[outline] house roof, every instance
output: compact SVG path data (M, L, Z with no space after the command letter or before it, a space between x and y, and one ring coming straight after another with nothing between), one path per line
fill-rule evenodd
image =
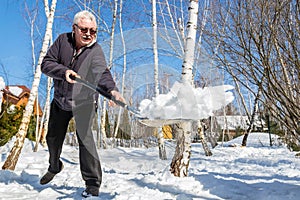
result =
M5 94L16 97L21 98L25 94L30 93L30 89L23 85L14 85L10 86L5 86L4 91L3 89L4 94Z
M28 88L24 85L9 85L11 86L7 86L2 90L3 92L3 97L2 101L6 102L6 101L15 105L26 105L29 98L30 93L30 89ZM38 110L40 117L42 114L42 113L40 105L38 105Z
M247 116L237 115L235 116L216 116L217 123L223 128L229 129L230 130L234 130L239 127L243 129L244 129L248 128L249 124L249 120ZM265 123L264 120L260 119L259 119L256 117L254 121L255 128L256 127L264 127ZM227 120L227 124L226 122Z

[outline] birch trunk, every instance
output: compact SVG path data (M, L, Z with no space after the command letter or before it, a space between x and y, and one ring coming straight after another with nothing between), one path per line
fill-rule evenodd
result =
M47 25L42 47L39 58L37 67L35 72L34 79L31 90L28 102L25 108L25 111L18 131L16 135L16 139L14 145L2 167L2 169L5 169L14 170L16 165L23 146L25 138L27 133L28 127L33 110L34 103L37 97L37 93L41 75L41 70L40 66L43 59L46 54L48 48L52 33L52 29L54 17L54 14L56 6L56 0L53 0L49 14L48 16L47 14Z
M193 76L192 71L193 73L194 58L195 46L197 26L198 8L198 0L190 0L189 5L189 19L187 25L187 35L184 53L184 58L182 68L182 82L184 83L193 85ZM192 124L191 120L186 122L181 122L180 127L181 131L179 131L179 135L177 141L177 145L176 149L171 165L171 172L176 176L181 177L188 176L188 170L191 152L191 130Z
M185 35L184 28L182 23L183 23L181 18L180 17L177 21L178 27L180 34L181 37L184 44L187 42L185 42L186 38L185 40Z
M155 92L155 96L156 98L159 94L159 77L158 58L157 39L157 25L156 6L156 0L152 0L152 21L153 39L153 47L154 65L154 74ZM167 159L165 147L163 134L162 131L162 127L158 127L157 130L158 134L157 135L158 138L159 154L160 159L165 160Z
M191 152L191 133L192 123L190 122L183 122L179 125L178 129L177 144L175 151L175 153L170 166L171 167L170 171L175 175L173 176L182 177L188 176L188 169L190 160Z
M195 54L194 56L195 48L196 37L197 27L198 7L198 0L190 0L189 9L189 20L187 23L187 35L185 48L184 53L184 59L182 69L182 82L184 83L188 83L192 85L193 85L193 70L194 60Z
M198 120L198 132L200 139L200 141L204 150L206 156L210 156L212 155L212 151L211 153L210 149L207 144L207 141L204 134L204 127L201 121L202 120Z
M50 114L50 106L51 94L51 90L53 79L50 77L48 77L47 95L46 102L46 106L45 104L46 110L45 108L46 116L43 126L44 127L43 132L44 134L42 135L41 142L44 148L45 147L47 146L46 141L46 137L48 130L48 126Z
M107 138L105 132L102 134L101 129L102 127L100 122L99 124L98 122L97 138L97 144L98 150L101 146L103 149L107 149L108 145L107 144ZM99 121L101 122L102 119L101 110L99 107L97 110L97 121L101 120Z
M53 79L50 77L48 77L47 90L47 95L45 104L43 112L43 115L41 121L42 124L40 126L38 137L36 141L35 148L34 146L34 151L35 153L38 149L39 144L40 142L43 146L44 148L46 145L46 136L48 128L48 124L50 112L50 97L51 93L52 81Z
M34 35L34 31L35 21L37 16L37 12L36 11L34 12L30 11L27 7L27 4L25 4L25 8L27 12L29 18L30 28L31 47L32 59L32 67L33 73L34 75L36 63L35 50ZM38 97L36 100L36 110L38 111L36 117L36 129L35 131L36 145L39 141L40 136L39 133L39 129L40 125L39 121L39 106ZM34 151L36 150L36 146L35 145Z
M127 59L126 54L126 46L123 33L122 20L122 12L123 0L120 0L120 11L119 15L120 33L122 42L123 50L123 72L122 77L121 92L122 96L124 96L125 84L126 66ZM119 129L120 122L121 116L123 110L124 109L120 107L118 114L116 126L114 132L114 138L116 137Z
M164 136L163 132L162 127L160 127L158 128L157 129L158 144L159 150L159 158L162 160L167 160L167 157L165 147L164 140Z
M156 0L152 0L152 22L153 38L153 46L154 64L154 72L155 90L155 96L156 98L159 94L159 86L158 81L159 77L158 66L158 58L157 41L157 25L156 8Z
M110 49L109 55L109 59L108 68L111 69L113 61L113 53L114 39L115 27L117 16L118 0L115 0L114 3L113 20L111 32ZM107 102L105 98L104 97L102 109L101 122L101 131L102 135L106 134L106 130L105 126L106 122L106 114ZM103 136L102 139L106 138L106 136ZM102 141L105 143L106 143L106 141Z

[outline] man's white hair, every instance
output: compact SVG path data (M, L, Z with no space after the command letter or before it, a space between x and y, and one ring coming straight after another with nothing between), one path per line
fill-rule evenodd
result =
M82 19L91 19L89 20L94 21L97 25L96 21L96 17L90 12L86 10L82 10L84 11L81 11L75 14L73 22L73 24L78 24L79 20Z

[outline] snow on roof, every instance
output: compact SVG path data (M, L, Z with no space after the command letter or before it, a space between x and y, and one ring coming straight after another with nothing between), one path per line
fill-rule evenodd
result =
M242 128L243 129L247 128L249 121L247 116L242 116L238 115L240 116L226 116L226 118L225 117L223 116L216 116L217 123L223 128L229 129L230 130L234 130L238 127ZM225 122L225 118L226 120Z
M5 87L5 83L3 78L1 76L0 79L0 90L4 89Z
M18 86L8 86L8 91L9 89L10 93L17 97L19 97L23 91L23 89Z
M234 130L238 127L244 129L248 128L249 124L249 120L247 116L237 115L232 116L215 116L218 124L223 128L229 129L230 130ZM255 126L258 127L262 127L266 124L265 123L264 121L259 119L256 116L254 123ZM226 123L225 121L225 117L226 117Z

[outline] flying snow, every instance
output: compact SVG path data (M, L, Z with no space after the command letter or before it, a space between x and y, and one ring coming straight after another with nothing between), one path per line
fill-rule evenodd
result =
M151 100L149 99L144 99L140 104L139 109L142 117L150 119L203 119L213 115L213 111L218 110L224 106L232 102L234 99L233 93L230 90L234 89L234 87L230 85L224 85L208 87L200 88L195 88L188 84L176 82L175 83L168 94L161 94Z

